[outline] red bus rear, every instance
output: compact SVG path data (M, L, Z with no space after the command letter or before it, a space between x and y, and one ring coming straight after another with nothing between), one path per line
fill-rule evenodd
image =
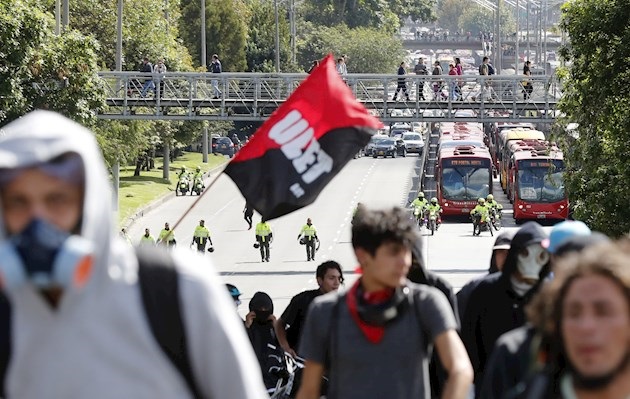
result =
M492 192L492 162L490 154L487 148L479 148L471 146L462 146L453 148L444 148L439 154L435 173L437 189L437 198L442 207L444 216L468 214L475 207L478 198L484 198Z
M558 151L552 151L545 155L541 155L535 151L523 151L514 154L513 175L512 187L514 219L518 222L530 219L546 219L563 220L568 217L568 201L563 182L565 168L562 153Z

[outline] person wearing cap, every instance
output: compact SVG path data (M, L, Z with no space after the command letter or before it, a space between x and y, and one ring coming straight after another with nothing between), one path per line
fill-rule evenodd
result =
M480 397L480 392L487 361L497 340L501 334L525 324L525 307L540 288L543 281L550 273L550 254L542 247L542 243L548 236L537 222L526 222L514 235L501 273L495 273L483 279L471 293L462 320L462 339L465 344L475 372L475 385L476 397Z
M301 228L300 232L297 238L299 242L302 236L304 245L305 243L307 257L307 261L311 261L314 260L316 249L316 243L319 239L317 235L317 230L313 224L311 218L307 218L306 224Z
M205 252L206 244L209 243L212 249L212 242L208 228L205 225L205 221L200 219L199 225L195 228L191 245L196 244L198 252L203 253Z
M237 287L232 284L226 283L226 287L229 293L233 300L236 307L238 307L241 303L240 297L242 294Z
M489 269L487 274L472 280L463 286L457 294L457 303L460 321L463 318L468 302L471 293L485 277L502 270L508 253L514 232L505 230L498 235L492 248L492 252Z
M552 261L554 256L555 257L558 250L564 243L570 239L577 237L590 236L592 233L589 227L582 221L567 220L556 224L552 229L548 238L542 242L543 247L552 255Z
M165 245L169 247L172 247L176 245L176 239L174 233L174 231L170 228L169 223L165 223L165 227L161 230L156 243L159 244Z
M0 374L8 364L9 374L0 376L0 387L8 398L214 398L268 399L255 364L255 356L233 310L233 306L212 263L188 251L178 251L176 256L159 248L136 251L122 240L112 226L113 216L109 199L110 182L107 169L93 132L61 115L46 111L34 111L4 126L0 142L0 272L2 283L0 287L8 299L12 317L8 320L0 319L0 337L9 336L8 346L0 339ZM163 312L181 317L180 323L172 323L145 303L143 296L146 292L157 293L157 284L172 278L148 278L146 272L168 266L161 257L168 257L169 274L174 273L176 310ZM168 332L187 339L178 347L170 346L149 322L151 315L156 322L169 326ZM171 354L188 365L188 373L169 358ZM163 342L172 350L167 354Z

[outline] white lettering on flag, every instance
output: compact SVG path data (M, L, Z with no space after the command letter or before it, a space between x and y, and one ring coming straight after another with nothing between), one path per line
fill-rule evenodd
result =
M314 130L309 125L308 121L302 117L301 113L296 110L292 110L281 120L274 125L269 132L269 137L280 145L283 153L292 163L296 171L300 174L302 179L305 183L310 184L322 175L331 171L333 167L333 160L321 147L318 142L314 137ZM291 192L298 198L305 194L303 189L297 182L290 187Z

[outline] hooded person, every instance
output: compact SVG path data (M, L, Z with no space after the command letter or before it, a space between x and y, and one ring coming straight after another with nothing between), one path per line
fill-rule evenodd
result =
M507 254L509 250L514 232L510 231L504 230L497 237L492 248L492 253L488 273L472 280L463 286L457 294L457 307L459 314L459 319L462 321L470 295L482 280L488 276L501 271L505 262Z
M280 348L273 326L275 319L273 315L274 308L272 300L270 296L263 292L256 292L253 296L249 303L249 312L246 318L247 333L261 369L263 380L268 390L275 388L278 380L278 375L273 373L273 369L281 366L281 362L282 356ZM269 344L275 347L276 349L269 348Z
M512 240L502 272L495 273L483 279L471 293L462 322L462 339L465 345L475 372L475 388L477 397L480 397L481 384L488 359L499 336L508 331L524 325L526 320L524 307L528 304L550 272L550 254L541 246L547 235L537 222L527 222L517 231Z
M444 294L448 301L453 311L458 328L459 330L460 322L457 300L455 293L450 283L445 279L427 269L425 262L422 240L417 240L412 247L412 263L406 278L415 283L434 287ZM442 391L448 375L436 352L433 352L429 365L429 377L432 397L442 397Z
M198 266L205 261L188 251L175 250L173 258L179 289L179 305L188 350L182 355L189 358L189 373L196 382L198 395L194 394L188 381L161 348L142 299L138 255L116 234L109 201L103 201L111 191L105 165L93 134L83 127L60 115L45 111L35 111L4 127L4 136L0 137L0 272L3 290L9 301L12 313L11 326L0 322L0 327L10 329L10 358L4 383L6 396L18 398L92 398L133 397L169 398L218 397L265 398L265 392L254 365L254 357L229 297L211 265Z

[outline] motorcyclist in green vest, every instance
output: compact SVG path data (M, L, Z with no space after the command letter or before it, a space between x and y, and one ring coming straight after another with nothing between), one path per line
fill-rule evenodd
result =
M411 204L412 210L413 208L414 215L418 221L420 226L422 225L423 221L423 217L425 210L429 203L425 197L425 195L421 190L418 194L417 198L412 201Z
M303 243L306 247L307 261L314 261L314 257L316 250L315 244L318 240L317 233L315 226L312 224L312 220L308 217L306 223L302 228L300 232L297 237L301 244ZM302 235L304 237L301 239Z
M473 221L475 216L480 216L480 222L483 223L487 221L489 217L489 209L486 204L486 202L484 198L478 198L478 203L474 209L470 211L471 216L473 216Z
M165 227L161 230L159 235L158 237L157 244L167 245L165 246L170 247L175 246L176 242L174 231L170 228L169 223L165 223Z
M189 176L185 166L182 166L180 170L177 175L178 177L178 181L176 187L176 192L179 192L180 185L182 181L182 180L190 178L189 177Z
M268 223L261 218L261 221L257 224L255 229L256 239L258 246L257 246L260 250L261 258L262 262L269 262L270 256L270 249L269 245L273 240L273 235L271 227Z
M425 212L427 216L427 220L431 212L435 212L437 216L436 227L437 230L441 224L441 218L440 214L442 213L442 209L438 202L438 200L436 197L432 197L425 209L427 210Z
M205 189L205 185L203 181L203 174L200 167L198 165L195 170L195 172L192 179L193 185L193 191L195 191L195 187L196 187L198 182L200 182L202 187L201 190Z
M143 236L141 237L140 241L140 245L155 245L155 238L150 234L150 230L147 228L145 228L145 232Z
M500 219L501 217L501 212L503 208L501 204L494 200L494 198L492 194L488 194L486 198L486 205L488 208L489 212L493 212L491 211L494 210L497 218Z
M191 245L196 243L198 252L205 253L206 243L210 244L209 250L211 250L213 244L210 235L210 233L207 227L205 227L205 220L200 220L199 225L195 229Z

